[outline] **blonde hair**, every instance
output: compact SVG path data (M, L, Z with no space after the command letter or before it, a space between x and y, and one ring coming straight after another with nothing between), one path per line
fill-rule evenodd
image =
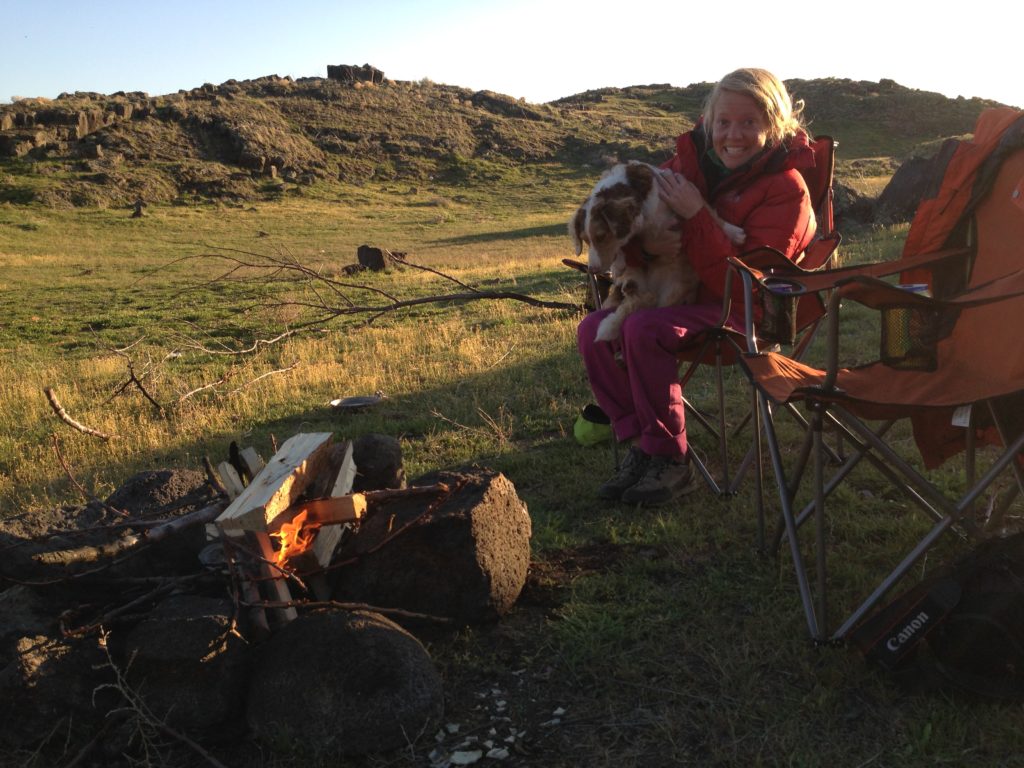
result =
M710 93L704 108L705 128L710 140L713 129L715 107L722 92L727 91L743 94L753 98L763 111L767 119L768 127L767 144L774 145L793 136L804 128L802 118L804 103L801 99L793 102L784 84L774 75L767 70L756 68L742 68L729 73L718 82Z

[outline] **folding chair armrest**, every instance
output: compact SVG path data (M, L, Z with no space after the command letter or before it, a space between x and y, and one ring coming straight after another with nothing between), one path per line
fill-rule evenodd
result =
M944 309L958 311L1011 299L1024 295L1024 270L1017 270L1008 274L973 288L952 298L941 299L909 291L875 277L865 275L847 276L836 283L828 301L825 377L820 388L825 392L834 391L839 368L839 324L841 302L846 298L878 311L883 311L895 308Z
M801 295L805 293L818 293L833 290L839 283L854 277L886 277L917 268L930 268L949 260L970 254L971 248L948 249L895 260L821 270L805 270L787 260L770 262L763 252L769 252L774 249L764 248L755 252L757 259L748 259L746 253L739 257L730 257L729 262L738 269L749 272L755 280L762 283L769 278L784 280L792 286L791 292Z
M848 277L837 282L834 290L843 298L847 298L873 309L882 310L894 307L906 307L963 309L1011 299L1024 294L1024 269L1011 272L949 298L937 298L919 293L910 292L900 287L871 276L858 276Z

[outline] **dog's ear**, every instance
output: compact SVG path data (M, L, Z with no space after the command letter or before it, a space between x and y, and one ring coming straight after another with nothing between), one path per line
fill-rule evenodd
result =
M648 196L651 191L654 184L654 176L655 170L651 166L644 163L636 162L630 162L626 168L626 176L627 182L632 189L637 199L642 201Z
M568 228L570 236L572 237L576 256L578 256L582 253L583 239L583 234L586 218L586 210L585 206L581 206L572 217L568 223Z
M622 240L627 239L633 231L641 212L640 206L631 198L605 201L600 207L599 214L616 238Z

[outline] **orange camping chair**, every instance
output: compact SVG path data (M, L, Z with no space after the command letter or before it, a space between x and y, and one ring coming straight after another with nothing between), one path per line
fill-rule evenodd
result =
M824 314L824 302L818 294L805 294L792 299L774 291L757 295L759 303L746 302L747 330L738 330L729 324L733 300L731 273L727 278L723 312L717 324L691 336L687 346L680 354L680 380L684 390L699 371L710 366L713 372L715 401L712 405L698 406L691 395L684 398L688 425L697 424L713 441L720 468L716 477L699 452L691 450L691 461L712 491L720 495L734 494L754 461L755 453L751 446L734 470L731 465L730 446L753 421L754 406L728 409L723 369L734 364L741 355L773 345L786 345L792 348L792 356L799 359L805 353ZM803 172L817 220L817 234L805 252L792 261L773 249L765 248L743 254L743 262L770 273L777 282L791 275L801 276L831 268L841 237L834 227L833 202L833 174L837 142L831 136L817 136L811 144L816 160L814 167ZM793 409L797 419L803 418Z
M788 278L788 296L829 293L825 368L816 368L778 351L751 351L739 361L754 387L758 413L778 492L781 516L809 632L815 640L846 638L944 535L954 529L966 537L981 537L994 530L1024 490L1024 347L1017 334L1024 311L1024 112L997 108L981 115L972 141L955 142L956 152L942 152L946 162L936 196L923 201L913 222L900 260ZM826 540L828 499L864 459L931 519L931 526L875 588L830 634L828 621ZM866 365L841 366L840 303L855 302L880 312L879 359ZM966 460L961 489L945 490L885 439L895 421L909 417L925 471L964 451ZM795 459L785 466L774 411L801 403L809 413L810 428ZM852 451L828 479L822 430L828 425L839 430ZM738 260L733 260L747 287L774 293L773 274ZM813 519L816 590L812 589L799 539L802 523ZM992 488L987 524L979 525L971 512L976 502ZM1000 449L979 475L977 447L985 442ZM797 494L809 473L810 478L806 504L798 509ZM899 274L900 286L881 279ZM994 485L1009 476L1009 489Z

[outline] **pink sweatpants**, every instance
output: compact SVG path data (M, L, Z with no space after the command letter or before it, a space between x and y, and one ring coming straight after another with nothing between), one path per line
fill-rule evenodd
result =
M610 418L617 439L621 441L637 438L639 447L648 455L678 455L686 453L687 443L682 389L678 381L677 353L683 346L687 336L717 323L721 315L721 304L698 304L636 310L624 321L620 340L616 344L594 341L598 325L611 309L590 313L578 327L578 345L591 387L598 404ZM621 347L622 361L616 360L615 353Z

